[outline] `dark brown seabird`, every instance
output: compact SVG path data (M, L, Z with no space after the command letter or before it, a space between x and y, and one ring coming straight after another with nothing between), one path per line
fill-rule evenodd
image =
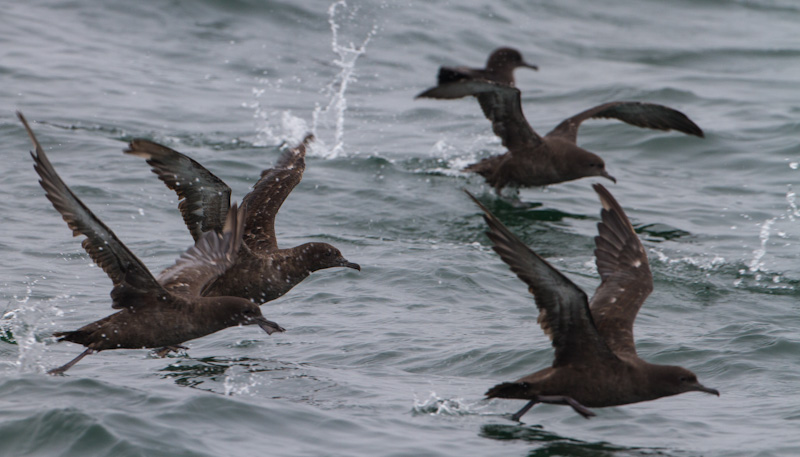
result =
M18 116L25 127L35 147L35 153L31 152L40 181L47 197L72 230L74 236L85 235L82 245L94 262L104 270L114 284L111 294L113 308L120 311L74 331L58 332L53 335L63 340L84 345L87 349L67 364L47 372L51 374L62 374L87 355L104 350L124 348L161 348L161 354L182 348L181 343L213 333L231 326L256 324L268 333L285 331L279 325L264 318L259 307L248 300L233 296L213 297L200 297L200 290L226 271L235 261L243 230L243 215L235 204L228 210L222 233L208 231L172 265L155 278L146 267L82 202L69 188L55 171L23 115L18 112Z
M591 301L587 301L587 295L564 275L530 249L473 196L466 192L484 212L484 218L489 226L488 236L494 244L493 248L516 275L528 285L540 313L538 321L544 332L551 338L556 354L552 366L517 380L496 385L485 394L490 398L506 398L531 400L511 418L518 421L535 403L567 404L586 419L595 415L588 407L607 407L652 400L691 391L705 392L719 396L719 392L699 383L694 373L682 367L651 364L637 356L633 334L633 324L639 309L654 287L646 253L622 208L608 191L601 184L593 184L603 207L596 237L596 265L602 281Z
M487 158L468 166L463 170L477 173L484 177L499 195L504 187L509 185L522 187L543 186L593 176L601 176L616 182L614 178L606 172L604 162L599 156L576 145L578 129L583 121L594 118L605 118L616 119L638 127L662 130L672 129L691 135L704 137L702 130L684 114L666 106L650 103L617 101L599 105L566 119L544 137L540 137L528 123L522 112L520 91L513 87L486 81L475 81L465 80L437 86L419 94L416 98L454 99L469 96L476 96L484 113L492 123L493 131L502 141L508 152Z
M278 249L274 224L279 209L289 194L301 180L305 167L306 146L314 137L309 134L300 145L284 152L274 167L263 171L253 190L244 197L241 205L245 209L244 240L234 264L202 290L203 296L238 296L260 303L271 301L283 295L315 271L333 267L345 267L360 270L360 266L345 259L337 248L327 243L307 243L291 248ZM149 140L135 139L124 152L144 158L158 177L180 197L179 209L188 228L195 240L207 232L221 230L230 202L231 188L197 162L183 154Z
M495 50L491 53L487 61L485 68L471 68L463 66L455 67L440 67L437 80L439 85L464 80L472 80L476 79L489 81L514 86L515 82L513 73L516 68L524 67L538 71L538 66L526 63L518 50L510 48L504 47Z

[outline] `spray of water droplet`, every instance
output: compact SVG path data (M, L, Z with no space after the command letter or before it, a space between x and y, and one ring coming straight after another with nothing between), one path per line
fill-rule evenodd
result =
M356 60L366 52L366 46L379 28L374 24L359 45L352 42L346 45L340 43L340 23L346 19L353 20L357 15L358 7L349 8L345 0L338 0L328 8L329 22L332 35L331 48L337 56L332 62L340 71L321 91L327 101L324 105L317 102L312 114L311 126L302 118L294 115L290 110L281 112L264 110L258 100L266 93L264 88L253 88L253 94L257 100L252 103L242 105L254 109L254 117L264 121L264 126L260 130L255 144L262 146L286 143L292 145L299 143L309 131L317 137L309 149L309 155L327 158L336 158L344 154L345 118L347 107L346 92L349 84L356 81ZM278 88L282 84L281 80L271 81L266 78L261 78L258 83L264 86ZM333 129L332 141L328 132ZM272 124L274 119L278 119L277 125Z
M476 414L480 414L479 410L485 408L477 405L477 403L468 403L461 398L449 399L439 397L435 392L431 392L427 398L422 400L418 399L415 394L414 403L412 410L413 414L441 415L450 416L458 416Z
M41 302L29 300L38 279L27 281L25 294L21 297L15 295L0 319L0 337L3 341L18 345L18 360L9 363L10 367L14 369L19 373L44 372L45 368L42 359L45 352L46 346L43 340L51 333L50 329L53 325L52 321L46 321L50 317L63 315L63 312L48 301ZM59 301L69 297L59 296L53 299Z
M334 79L326 87L324 91L329 100L324 108L319 105L315 108L313 115L312 130L316 135L320 126L329 127L332 123L335 127L333 145L330 149L317 151L324 148L313 147L314 151L325 157L331 158L340 156L344 150L344 133L345 113L347 109L347 101L345 96L349 83L355 81L355 65L358 58L366 52L366 46L378 30L375 24L363 40L359 46L351 42L347 46L339 43L339 26L337 22L337 12L346 13L347 3L343 0L339 0L331 5L328 10L330 24L332 36L332 51L339 56L333 62L340 70ZM318 146L324 146L324 142L320 142ZM356 14L354 10L351 14Z

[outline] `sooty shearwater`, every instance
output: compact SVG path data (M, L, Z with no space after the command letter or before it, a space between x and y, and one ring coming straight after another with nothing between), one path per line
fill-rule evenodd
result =
M488 236L494 244L493 248L516 275L528 285L539 311L538 323L551 340L556 353L552 366L517 380L496 385L486 393L487 397L531 400L511 418L517 422L536 402L567 405L586 418L596 415L587 407L607 407L646 401L692 391L705 392L719 396L719 391L700 385L694 373L682 367L651 364L637 356L633 334L633 324L639 309L654 287L646 253L622 208L604 186L593 184L603 207L596 240L596 265L602 281L590 302L582 290L550 264L530 249L473 196L467 192L484 213L484 218L489 226Z
M538 66L526 63L518 50L510 48L504 47L495 50L491 53L487 61L485 68L471 68L463 66L455 67L440 67L437 79L439 85L450 83L463 80L475 80L473 79L485 80L507 85L514 86L515 82L513 73L516 68L524 67L538 71Z
M662 130L675 130L700 137L704 136L702 130L684 114L666 106L650 103L615 101L596 106L564 120L544 137L540 137L528 123L522 112L520 91L516 88L487 81L467 80L440 85L423 92L416 98L454 99L469 96L476 96L484 114L492 123L493 131L509 151L501 155L489 157L468 166L463 170L477 173L484 177L499 195L504 187L509 185L525 187L542 186L593 176L601 176L616 182L615 178L607 173L604 162L599 156L576 145L578 129L583 121L594 118L607 118L616 119L638 127Z
M243 213L234 205L228 210L222 233L208 231L172 265L155 278L143 263L83 203L62 180L53 167L23 115L18 112L18 116L25 127L34 145L35 153L31 152L40 181L47 197L72 230L74 236L85 235L82 245L95 263L104 270L114 284L111 292L112 308L121 310L77 330L53 333L59 340L81 344L88 349L63 366L50 370L48 374L62 374L87 355L104 350L126 348L161 348L160 355L182 348L181 343L213 333L231 326L256 324L268 333L285 331L277 323L267 320L257 305L244 298L228 296L216 297L201 297L200 291L234 264L243 233Z
M277 212L289 194L301 180L305 167L306 146L314 137L309 134L301 144L284 152L274 167L263 171L253 190L244 197L242 204L246 211L243 242L234 265L202 290L203 296L238 296L260 303L271 301L283 295L315 271L333 267L345 267L360 270L360 266L345 259L338 249L327 243L311 242L291 248L278 249L274 223ZM221 180L197 162L183 154L167 147L145 139L134 139L124 152L144 158L158 177L180 197L179 209L188 228L196 240L208 231L219 231L230 203L231 189Z

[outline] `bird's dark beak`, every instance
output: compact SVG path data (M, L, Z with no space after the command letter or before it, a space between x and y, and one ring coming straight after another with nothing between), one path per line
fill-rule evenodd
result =
M343 258L339 266L345 267L361 271L361 268L359 264L350 262Z
M616 184L617 182L616 178L615 178L609 174L604 170L603 170L600 175L610 180Z
M538 71L538 66L531 64L530 64L523 62L523 64L521 66L532 69L533 70Z
M690 388L691 391L695 391L704 392L709 394L713 394L717 396L721 396L718 390L711 388L706 387L699 383L695 383L697 384L692 384Z
M275 332L283 332L286 330L278 324L274 322L268 320L262 316L256 318L252 320L251 324L256 324L263 330L270 335Z

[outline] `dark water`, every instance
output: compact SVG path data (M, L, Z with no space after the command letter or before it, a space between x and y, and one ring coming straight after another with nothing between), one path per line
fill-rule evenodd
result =
M0 24L0 130L2 136L0 268L0 455L117 456L317 455L734 456L800 455L800 304L797 186L800 160L800 7L795 1L532 1L290 2L230 1L95 2L75 1L3 2ZM482 63L492 48L512 44L542 70L517 72L527 118L541 134L579 110L610 100L639 100L667 104L689 114L706 132L705 140L604 121L586 122L578 143L602 155L619 184L608 186L627 211L649 251L656 288L636 320L639 354L653 362L686 365L723 396L691 394L636 405L602 409L588 422L562 406L537 406L520 426L507 419L523 402L481 399L486 388L548 366L553 352L536 322L537 312L523 285L487 246L482 219L460 188L473 190L522 238L591 293L598 282L592 255L599 205L588 180L521 192L530 208L516 208L494 198L478 179L458 173L460 166L503 150L474 101L413 101L413 96L433 83L438 64ZM75 356L81 348L48 337L55 330L71 329L110 313L110 281L90 261L40 190L28 152L30 144L13 113L18 108L28 116L58 171L82 199L153 271L160 271L191 243L171 195L140 160L120 153L130 138L148 137L188 153L228 182L239 201L263 169L275 162L283 142L295 143L309 130L317 135L303 181L285 203L276 223L282 246L318 240L334 243L364 271L329 270L316 273L283 298L264 306L264 313L289 331L268 337L253 328L233 328L189 343L189 353L160 360L141 350L112 351L87 358L62 378L43 373Z

